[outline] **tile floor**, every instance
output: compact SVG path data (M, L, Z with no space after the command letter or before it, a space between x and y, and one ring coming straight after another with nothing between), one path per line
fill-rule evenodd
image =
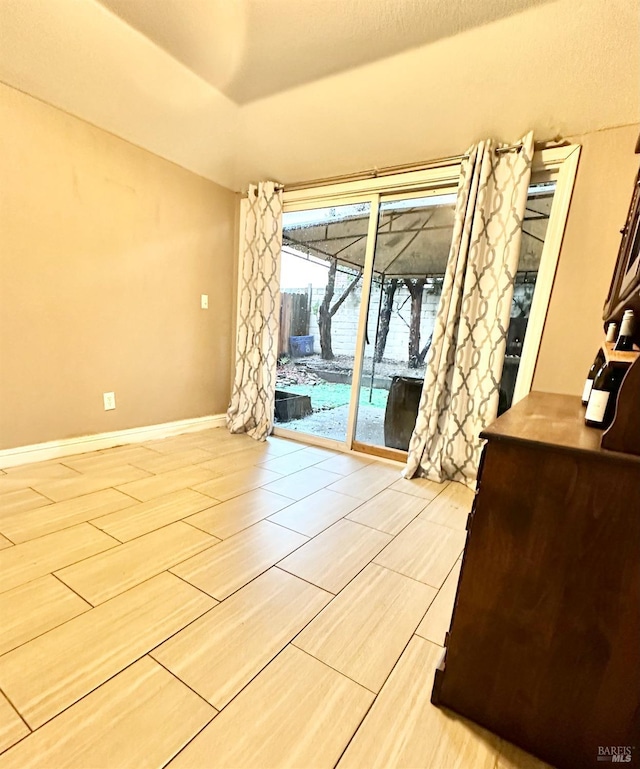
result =
M428 767L434 769L542 769L543 764L473 724L429 704L433 671L439 660L452 609L472 494L460 485L400 480L398 466L273 438L263 445L220 428L0 471L0 768L92 769L284 767Z

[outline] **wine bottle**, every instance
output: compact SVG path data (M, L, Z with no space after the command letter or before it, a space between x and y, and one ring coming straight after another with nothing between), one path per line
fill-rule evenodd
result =
M633 350L634 313L633 310L626 310L624 313L618 338L614 348L617 351L629 351Z
M601 368L605 361L603 350L599 349L597 354L588 372L582 395L582 404L586 406L588 403L594 380L598 372ZM607 328L606 341L611 342L615 341L616 335L617 324L613 323L610 323Z
M592 391L593 383L597 374L605 361L603 350L599 350L588 372L582 395L582 404L587 405Z
M601 366L594 380L585 415L585 423L589 426L604 429L610 426L614 416L617 396L618 391L625 373L625 369L606 362Z

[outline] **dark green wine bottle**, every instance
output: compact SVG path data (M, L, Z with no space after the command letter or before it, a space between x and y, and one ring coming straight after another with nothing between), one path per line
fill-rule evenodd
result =
M614 418L617 396L626 369L605 362L596 375L589 399L585 415L585 423L589 426L604 429L610 426Z
M600 348L588 372L582 395L582 404L587 406L595 378L605 361L605 357L602 348ZM616 338L617 323L609 323L607 327L606 342L614 342Z
M614 349L617 351L629 351L633 350L634 315L633 310L626 310L624 313L618 338Z
M582 395L582 404L587 406L595 378L605 361L604 353L600 350L599 350L588 372Z

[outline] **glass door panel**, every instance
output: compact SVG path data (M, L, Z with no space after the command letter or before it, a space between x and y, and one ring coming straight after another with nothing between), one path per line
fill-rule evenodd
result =
M288 213L283 214L283 240L281 266L281 301L275 420L276 426L323 438L344 442L346 438L362 284L371 203L363 202Z
M380 205L363 362L355 435L356 443L406 451L413 428L424 376L426 356L429 348L453 231L455 194L428 196L415 196L380 200Z
M427 197L410 197L381 200L375 250L355 435L359 450L369 446L406 451L414 425L424 378L426 358L429 349L451 242L456 195L450 194ZM511 407L555 188L555 182L530 185L526 210L500 389L499 414Z
M519 260L515 280L503 371L501 381L498 414L502 414L511 407L537 279L556 185L555 181L537 184L532 184L529 188L524 218Z
M452 237L456 195L451 189L371 197L364 201L284 213L281 271L281 304L275 423L278 427L348 444L360 450L393 455L393 450L406 451L414 425ZM547 181L530 185L515 284L500 392L499 413L506 411L512 404L556 183ZM371 276L370 292L363 284L363 275ZM367 250L367 238L375 232L375 240ZM361 311L361 300L368 301L368 306Z

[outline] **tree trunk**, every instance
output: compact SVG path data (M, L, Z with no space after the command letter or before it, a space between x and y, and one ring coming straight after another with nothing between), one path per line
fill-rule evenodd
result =
M408 289L411 297L411 311L409 331L408 356L408 364L409 368L418 368L420 365L419 361L420 357L420 327L422 303L423 291L426 284L426 279L405 279L404 282Z
M398 283L398 279L391 279L384 288L384 304L380 313L380 319L375 349L374 360L377 364L383 360L389 330L394 298Z
M418 356L418 367L422 367L425 362L426 356L430 348L432 341L433 335L432 333L424 346L420 352Z
M335 357L332 350L331 335L332 315L331 310L331 301L334 295L337 266L337 260L331 259L329 267L328 278L324 296L318 312L318 321L321 351L321 358L324 360L333 360Z
M319 308L318 315L318 321L320 337L321 353L322 360L334 360L334 355L332 349L331 331L332 319L340 307L358 283L362 273L361 271L354 277L352 281L339 298L332 306L331 303L335 290L335 285L337 269L337 260L333 259L330 262L327 284L323 301Z
M332 350L331 329L332 325L332 319L330 314L324 314L321 306L319 313L319 331L321 351L321 358L325 360L333 360L335 357Z

